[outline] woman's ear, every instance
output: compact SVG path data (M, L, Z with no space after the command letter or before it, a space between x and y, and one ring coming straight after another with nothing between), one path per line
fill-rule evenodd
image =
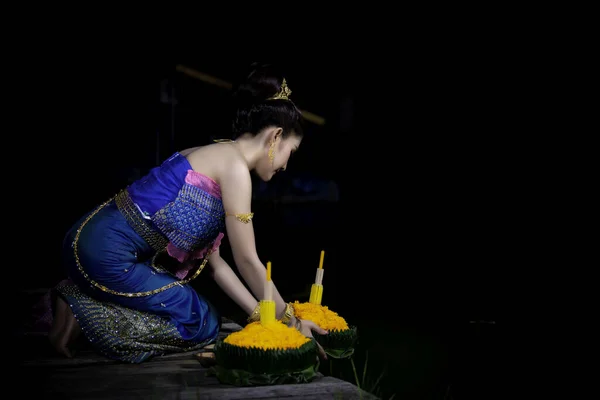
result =
M259 135L260 140L262 145L266 148L268 148L277 141L278 138L282 137L283 129L280 127L270 126L272 127L265 128Z
M280 127L274 127L269 129L266 133L268 133L263 137L266 139L264 143L267 147L276 142L278 138L282 137L283 129Z

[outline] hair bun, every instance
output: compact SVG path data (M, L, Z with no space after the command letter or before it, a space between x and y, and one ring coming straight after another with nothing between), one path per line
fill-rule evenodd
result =
M265 101L279 92L284 76L281 71L271 64L264 64L255 62L250 65L249 70L238 83L234 85L233 100L239 104L259 103Z

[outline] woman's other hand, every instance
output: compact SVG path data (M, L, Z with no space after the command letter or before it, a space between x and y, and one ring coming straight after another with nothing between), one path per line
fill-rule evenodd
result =
M307 337L308 337L314 340L318 347L320 357L326 360L327 356L323 348L316 340L313 335L313 331L317 332L318 334L325 335L329 332L320 327L312 321L308 320L299 320L298 330Z

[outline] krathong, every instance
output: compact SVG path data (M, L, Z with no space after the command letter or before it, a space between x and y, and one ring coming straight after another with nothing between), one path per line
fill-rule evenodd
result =
M323 267L324 257L324 251L321 251L319 266L317 270L315 281L311 288L311 292L309 302L294 302L294 308L296 317L300 319L310 320L329 332L327 335L320 335L314 332L313 335L329 356L336 358L349 358L354 352L354 348L357 338L357 328L348 324L346 320L328 307L322 304L322 297L324 289L323 284L323 279L324 271Z
M264 297L259 303L260 315L260 321L248 323L242 330L232 333L222 340L217 341L214 349L217 365L210 370L223 383L239 386L246 386L269 385L310 382L315 378L318 370L319 364L316 342L306 337L294 327L289 327L275 318L275 304L272 298L273 288L271 278L271 263L267 262L267 278Z

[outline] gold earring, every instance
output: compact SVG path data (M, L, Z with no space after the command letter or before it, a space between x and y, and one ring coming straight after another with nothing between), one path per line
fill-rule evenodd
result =
M274 157L275 159L274 153L274 149L275 141L272 141L272 142L269 149L268 154L269 159L272 165L274 164Z

